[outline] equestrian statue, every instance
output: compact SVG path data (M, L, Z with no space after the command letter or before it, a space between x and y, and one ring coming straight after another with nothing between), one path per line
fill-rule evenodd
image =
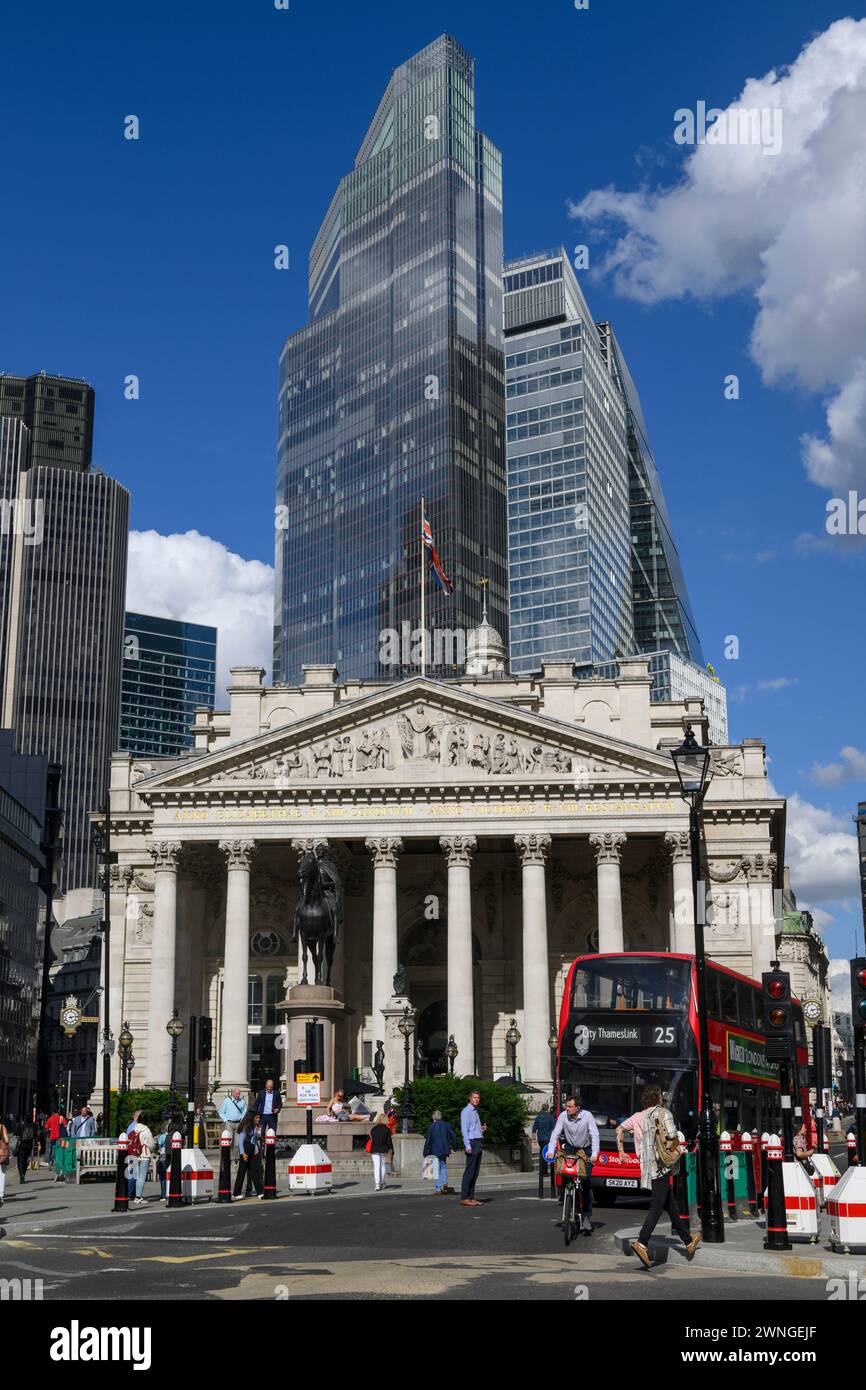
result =
M337 867L327 855L327 847L319 842L301 858L298 871L298 895L294 912L292 944L300 938L302 950L302 975L299 983L307 984L307 955L309 949L313 959L315 985L331 985L332 969L336 946L339 942L342 926L342 888Z

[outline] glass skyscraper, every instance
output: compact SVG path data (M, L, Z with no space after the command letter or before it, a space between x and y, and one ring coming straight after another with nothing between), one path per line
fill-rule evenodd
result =
M189 727L194 722L196 706L214 708L217 632L215 627L127 612L125 619L119 748L138 756L179 757L195 743Z
M504 276L506 348L508 502L511 671L520 673L539 668L543 659L571 660L580 666L631 654L635 642L631 600L629 484L626 404L567 255L560 249L507 263Z
M489 620L505 636L507 629L507 530L505 485L501 162L499 153L475 126L473 61L452 38L444 35L394 71L349 174L341 180L311 251L309 277L309 325L289 338L280 359L274 666L275 681L297 682L304 663L336 663L344 678L386 678L406 673L381 663L382 633L420 624L421 502L424 497L437 551L455 590L449 597L426 578L426 628L466 630L476 626L481 612L479 581L486 578Z

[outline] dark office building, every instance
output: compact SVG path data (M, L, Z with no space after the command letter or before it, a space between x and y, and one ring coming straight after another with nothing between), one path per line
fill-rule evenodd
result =
M83 394L79 441L71 434L51 461L52 438L47 433L38 449L33 442L45 413L31 412L32 425L2 413L13 397L0 397L0 502L5 530L0 538L3 629L0 633L0 724L16 730L19 752L46 756L63 767L62 793L64 848L58 892L96 887L96 857L91 841L90 813L106 803L110 755L118 743L120 682L130 495L120 484L89 465L93 389L62 377L0 378L7 393L11 384L37 382L36 401L61 400L47 393L75 388Z
M35 1091L37 1060L37 1039L40 948L37 935L42 894L39 880L45 865L41 847L46 793L47 759L16 754L14 731L0 728L0 1116L24 1114Z
M94 404L94 389L84 381L41 373L25 377L6 373L0 374L0 415L21 420L30 432L30 466L48 466L82 470L90 467L92 455Z
M304 663L336 663L345 678L385 678L403 673L379 661L382 631L419 626L422 495L442 565L455 590L449 597L427 577L426 629L470 630L481 614L480 580L487 578L489 619L503 636L507 631L507 537L504 444L501 158L475 124L473 59L444 35L394 71L349 174L341 180L311 251L309 281L310 325L288 338L280 360L274 680L296 683Z
M864 927L864 952L866 952L866 801L859 803L855 822L857 827L858 849L860 872L861 899Z
M195 742L188 728L194 722L196 706L214 707L215 694L217 629L213 627L128 612L125 617L119 748L137 756L180 757Z

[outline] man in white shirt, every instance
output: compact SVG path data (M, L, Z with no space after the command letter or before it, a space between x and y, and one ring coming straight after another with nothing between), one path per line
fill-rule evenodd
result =
M590 1178L592 1166L598 1157L600 1142L597 1125L591 1112L583 1110L578 1096L570 1096L567 1101L565 1110L560 1113L548 1144L548 1153L554 1160L557 1146L561 1141L564 1153L573 1154L582 1149L588 1153L586 1175L581 1181L584 1198L584 1210L581 1221L582 1232L586 1235L592 1234L592 1196Z

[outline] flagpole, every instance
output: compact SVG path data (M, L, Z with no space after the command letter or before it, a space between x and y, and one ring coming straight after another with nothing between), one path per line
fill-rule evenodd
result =
M425 614L425 594L424 571L425 549L424 529L425 511L425 500L422 495L421 504L420 552L420 597L421 629L421 674L423 678L426 673L426 637Z

